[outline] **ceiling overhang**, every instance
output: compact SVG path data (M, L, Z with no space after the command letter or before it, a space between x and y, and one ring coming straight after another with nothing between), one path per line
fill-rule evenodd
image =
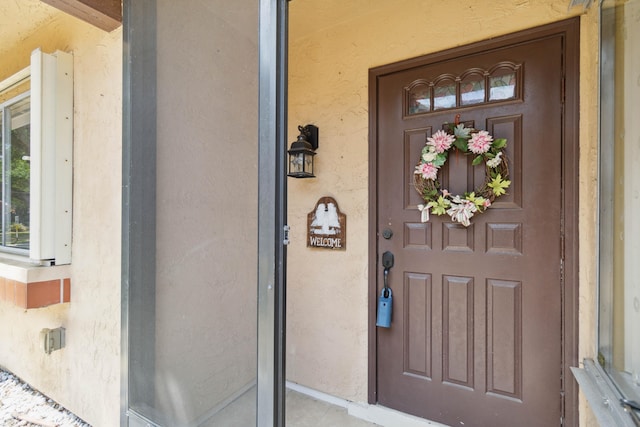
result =
M42 2L50 5L62 11L87 22L110 33L122 24L122 0L41 0Z

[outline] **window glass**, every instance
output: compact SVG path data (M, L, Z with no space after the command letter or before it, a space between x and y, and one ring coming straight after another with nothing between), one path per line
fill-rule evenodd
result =
M404 89L405 112L410 115L433 112L440 110L467 106L471 106L508 100L521 96L521 92L518 87L521 76L521 65L508 63L500 63L488 70L476 67L470 68L457 77L449 74L438 76L434 81L428 81L422 78L413 82Z
M438 83L437 83L434 89L434 110L452 108L456 108L456 85L454 81L448 80L444 80Z
M637 119L640 115L640 88L637 84L640 78L640 26L632 23L640 13L640 0L630 0L618 5L605 0L602 10L601 82L600 213L600 264L599 269L600 291L599 344L598 360L623 395L631 400L640 401L640 319L640 229L637 214L640 209L640 123Z
M0 244L4 247L28 250L30 238L30 98L22 96L9 101L3 105L0 138L2 138L2 148L0 156L1 171L0 175L2 199L2 224Z
M409 94L409 114L417 114L430 111L431 109L430 89L428 85L419 85L413 88L412 88Z
M516 74L511 70L499 70L489 78L490 89L489 98L490 101L494 101L515 98Z
M472 74L472 75L465 77L460 86L461 98L461 105L472 105L485 102L485 83L484 76L479 74Z

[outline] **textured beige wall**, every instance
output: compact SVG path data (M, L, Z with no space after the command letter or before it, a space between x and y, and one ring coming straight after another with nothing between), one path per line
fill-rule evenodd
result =
M32 16L46 16L34 32L21 32L18 44L0 42L0 80L29 64L30 52L39 46L46 53L57 49L74 52L74 187L72 289L72 303L39 309L21 310L0 301L0 364L97 427L119 425L120 379L120 259L121 175L122 29L106 33L72 17L59 13L36 0L21 0L20 8L25 15L14 19L28 20ZM47 356L42 349L39 335L42 328L54 328L60 326L66 327L66 347Z
M289 380L350 400L367 401L367 387L368 185L368 70L373 67L576 16L583 11L579 8L568 11L568 1L460 0L453 8L449 2L361 0L352 2L318 0L290 2L289 141L295 140L298 125L312 123L320 128L320 147L318 151L316 179L306 180L289 179L289 223L292 228L288 259L288 291L287 372ZM580 357L593 356L595 254L595 195L592 190L596 179L597 97L597 6L582 17L580 82L581 90L580 219ZM306 216L321 196L333 196L347 217L348 245L345 253L306 248L305 238Z

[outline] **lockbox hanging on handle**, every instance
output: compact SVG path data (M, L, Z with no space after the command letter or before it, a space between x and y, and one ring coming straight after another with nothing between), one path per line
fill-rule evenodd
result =
M378 301L377 319L376 326L381 327L389 328L391 324L392 310L392 293L391 288L383 288Z
M389 272L394 264L394 257L392 252L387 251L382 254L382 265L384 268L383 274L384 282L380 297L379 296L376 326L389 328L391 324L392 312L392 292L389 286Z

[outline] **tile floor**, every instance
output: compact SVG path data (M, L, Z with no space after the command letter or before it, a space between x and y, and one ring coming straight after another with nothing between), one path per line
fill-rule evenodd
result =
M313 398L293 390L287 389L286 394L286 427L373 427L377 425L348 415L345 408L327 403ZM255 387L254 387L207 421L205 425L209 427L219 426L230 427L245 427L254 425L255 413Z
M295 391L288 389L286 395L286 427L370 427L378 425L348 415L345 408L320 401Z

